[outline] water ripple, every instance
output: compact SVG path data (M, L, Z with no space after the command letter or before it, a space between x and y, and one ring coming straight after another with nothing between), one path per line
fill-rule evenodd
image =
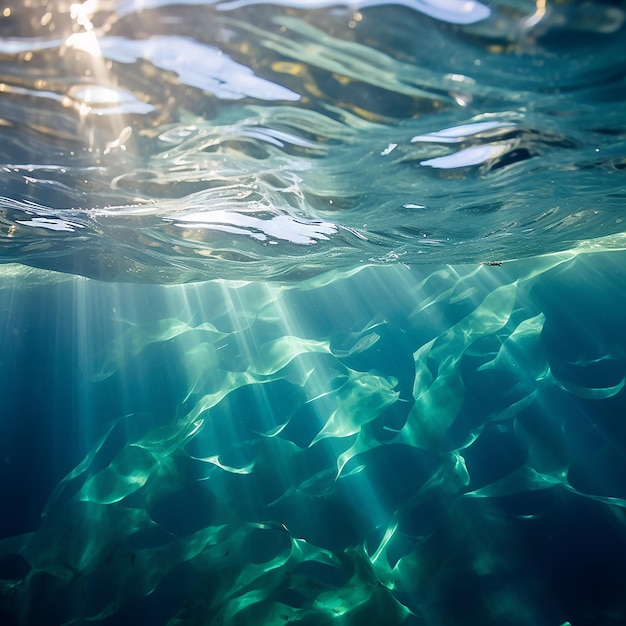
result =
M129 2L92 2L49 10L34 4L9 10L0 21L0 164L4 183L0 205L1 259L113 280L182 282L215 277L289 279L370 262L425 263L499 261L560 250L623 233L624 163L624 8L617 5L506 3L407 1L384 7L368 0L349 6L331 1L258 3L254 0L179 3L152 0L139 6Z

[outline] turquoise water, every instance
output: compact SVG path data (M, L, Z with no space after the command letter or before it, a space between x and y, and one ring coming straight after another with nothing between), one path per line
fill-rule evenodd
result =
M15 5L0 8L0 260L0 625L232 625L617 626L626 622L626 324L624 228L626 121L626 4L619 2L360 2L228 0L218 3L149 0Z

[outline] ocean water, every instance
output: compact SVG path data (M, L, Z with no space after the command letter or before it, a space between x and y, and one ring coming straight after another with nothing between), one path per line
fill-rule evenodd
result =
M0 626L285 626L622 626L626 621L626 131L626 2L562 0L355 0L219 0L89 0L79 3L21 0L0 7Z

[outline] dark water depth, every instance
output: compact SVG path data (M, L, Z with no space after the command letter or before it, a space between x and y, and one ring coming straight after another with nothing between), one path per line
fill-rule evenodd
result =
M324 277L290 288L267 284L214 282L168 287L99 283L82 278L29 286L24 275L5 282L0 298L7 319L2 357L3 418L1 428L0 614L4 624L433 624L534 624L619 625L625 620L626 395L625 260L623 252L555 255L495 266L375 267Z

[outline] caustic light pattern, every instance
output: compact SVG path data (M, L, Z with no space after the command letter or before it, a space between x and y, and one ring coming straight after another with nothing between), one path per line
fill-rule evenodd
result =
M126 384L129 391L124 416L106 413L83 458L56 485L33 532L7 538L0 543L1 608L6 618L20 624L122 624L154 614L154 624L472 624L617 623L625 616L621 584L626 553L623 427L626 335L620 317L625 295L598 287L593 278L608 272L623 277L623 253L558 254L499 266L444 266L419 272L400 267L368 268L316 279L295 287L219 282L167 287L144 286L154 300L149 312L133 310L121 287L72 277L64 282L91 301L120 303L87 372L67 374L67 383L88 374L84 395L103 398ZM146 413L140 395L157 391L174 414ZM189 309L173 317L165 313L183 300ZM80 314L75 312L71 324L80 327ZM599 589L586 587L592 574Z
M0 626L399 626L623 626L626 622L626 373L624 201L626 197L626 6L623 0L89 0L82 2L6 1L0 14Z

